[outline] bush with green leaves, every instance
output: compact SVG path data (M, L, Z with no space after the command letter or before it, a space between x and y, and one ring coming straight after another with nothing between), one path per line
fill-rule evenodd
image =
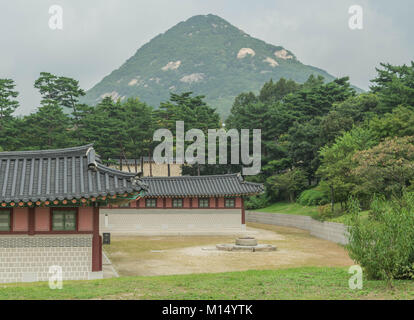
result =
M315 188L303 191L298 198L298 203L304 206L310 206L325 205L329 202L329 198L327 194L322 190L318 187Z
M406 192L401 198L397 198L387 201L382 197L375 197L371 205L371 213L369 219L361 219L359 203L355 200L351 200L349 205L351 213L348 223L350 235L350 241L347 247L350 257L362 266L367 277L371 279L379 279L386 280L390 285L393 279L409 278L413 279L414 263L414 193L410 193Z
M245 202L245 208L248 210L252 210L259 209L267 207L270 203L270 201L265 193L260 195L254 196L248 198Z

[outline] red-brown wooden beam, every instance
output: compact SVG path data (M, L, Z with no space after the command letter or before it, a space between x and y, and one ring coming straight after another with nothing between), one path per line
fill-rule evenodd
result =
M102 240L99 233L99 206L95 205L93 209L93 229L92 250L92 272L97 272L102 271Z
M29 208L28 215L28 234L31 236L35 235L35 208L33 207L31 208Z
M242 204L242 225L245 225L246 224L245 209L244 203L244 199L243 196L241 200Z

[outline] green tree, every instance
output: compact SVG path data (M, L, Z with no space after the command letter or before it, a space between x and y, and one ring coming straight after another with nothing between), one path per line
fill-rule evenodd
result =
M340 78L326 84L314 81L313 79L308 79L309 83L305 83L302 88L302 89L293 94L288 95L284 100L285 103L291 107L292 111L304 120L308 120L317 116L322 116L328 113L331 109L334 103L342 102L355 95L355 90L350 85L348 76L343 78Z
M161 104L160 108L156 112L157 128L162 128L169 129L174 135L176 138L176 121L184 121L184 130L199 129L203 131L206 137L209 129L216 129L220 128L220 117L216 110L205 103L203 96L192 96L192 92L188 92L181 94L171 94L170 100ZM211 166L196 164L192 165L187 165L183 166L183 174L201 175L221 172L229 170L227 166ZM184 146L188 146L192 142L186 142ZM206 150L204 154L208 154Z
M288 80L281 78L278 82L274 83L272 79L269 82L265 83L260 92L259 96L259 100L264 103L272 103L280 101L287 95L291 93L295 92L302 86L292 80Z
M411 65L394 66L390 64L381 63L381 68L376 69L378 73L377 78L373 79L372 82L371 91L379 95L381 101L380 108L383 113L391 112L396 107L400 105L414 107L414 61L412 60Z
M380 144L369 149L357 152L353 157L356 166L351 172L356 182L354 193L363 197L369 197L374 194L382 194L389 197L393 195L401 197L405 189L414 183L414 137L403 137L399 138L388 138Z
M356 182L350 171L356 166L353 156L358 151L368 149L378 144L378 141L370 129L360 127L356 127L350 131L337 138L332 146L325 146L320 149L321 165L318 169L317 174L322 180L320 186L330 194L330 198L332 205L336 202L346 202L350 194L356 187Z
M13 113L19 105L18 101L14 100L18 97L18 92L14 90L15 88L15 84L13 80L9 79L0 79L0 135L5 123L5 122L9 121Z
M135 159L135 170L137 170L137 159L146 155L152 158L152 151L154 147L154 144L152 140L155 127L154 120L154 112L153 108L136 99L129 98L123 105L124 111L127 116L124 123L126 130L127 139L124 145L127 156Z
M414 109L409 107L405 107L399 106L390 113L388 113L381 117L376 117L371 120L369 124L370 129L372 130L378 139L383 139L389 137L395 137L414 136Z
M365 93L357 96L353 96L340 103L335 103L332 109L326 116L322 117L320 122L321 134L323 137L325 144L331 144L334 142L335 138L341 135L345 132L351 130L353 126L361 124L366 120L371 119L380 113L378 110L379 100L378 96L372 93Z
M414 193L405 193L401 199L394 199L387 201L380 197L376 197L371 205L371 214L370 219L362 219L361 212L358 202L353 199L350 203L350 207L351 215L348 221L350 237L347 249L351 258L363 267L365 273L369 279L385 279L391 286L393 279L401 278L413 278L414 256Z
M295 168L284 173L272 176L267 179L267 184L269 188L276 198L283 199L287 199L291 202L295 201L297 196L306 188L307 184L307 179L306 174L301 168Z
M41 106L36 112L24 117L23 124L23 130L22 137L26 142L26 149L45 149L64 148L72 146L74 144L71 139L69 132L71 128L69 116L64 113L60 106L53 104Z

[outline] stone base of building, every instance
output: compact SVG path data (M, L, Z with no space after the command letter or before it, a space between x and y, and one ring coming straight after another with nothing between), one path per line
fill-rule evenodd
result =
M62 280L87 280L90 278L92 262L92 235L37 235L33 236L23 235L2 235L0 238L0 283L30 282L47 281L52 277L57 278L61 272Z

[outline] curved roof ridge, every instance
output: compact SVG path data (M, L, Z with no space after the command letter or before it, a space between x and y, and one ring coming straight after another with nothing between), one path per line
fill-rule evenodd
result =
M38 202L71 200L85 198L83 199L129 194L134 194L147 190L147 186L139 178L136 174L123 172L115 169L108 168L99 162L99 157L95 152L92 144L73 148L33 151L8 152L0 153L0 202L3 207L9 204L13 207L17 203L22 206L29 202L34 203Z
M98 171L104 173L106 172L110 174L115 174L118 176L123 176L127 178L136 177L137 177L139 173L133 173L122 171L108 167L100 163L97 163L97 167Z
M140 179L149 187L145 197L185 197L232 196L236 196L260 194L264 191L264 186L261 184L252 183L244 181L240 173L233 174L202 176L189 176L167 177L147 177Z
M14 151L0 152L0 158L7 158L16 157L14 158L34 157L49 156L58 155L60 156L64 154L85 154L91 148L93 148L93 144L89 144L83 146L68 148L57 149L41 150Z
M232 173L234 174L213 175L195 176L182 176L162 177L144 177L140 178L143 180L145 179L158 180L180 180L189 179L187 180L196 179L202 179L217 178L236 177L240 174L236 173Z

